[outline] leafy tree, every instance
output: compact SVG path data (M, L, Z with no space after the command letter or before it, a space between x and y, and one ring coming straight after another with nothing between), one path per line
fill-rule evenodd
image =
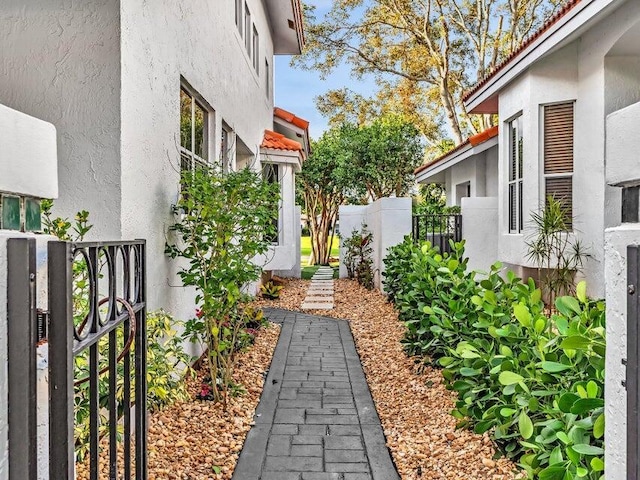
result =
M360 126L348 123L330 129L313 145L312 154L304 163L299 179L299 189L302 193L311 236L312 252L309 264L328 264L330 250L329 236L334 229L340 205L344 203L358 204L388 196L402 196L407 194L414 184L413 172L423 159L423 147L420 134L416 127L398 115L387 115Z
M415 94L431 100L433 113L442 112L455 143L459 144L470 133L487 125L492 119L483 117L477 126L469 120L461 100L464 91L483 77L505 58L565 0L370 0L343 0L334 2L331 12L321 20L317 20L312 11L307 10L308 43L304 55L294 62L306 68L315 69L324 77L345 60L349 64L355 77L373 74L384 89L396 92L403 83L393 83L399 80L411 85ZM443 133L439 129L423 131L434 144Z
M328 263L330 254L329 235L334 229L337 218L339 206L342 204L350 189L349 178L346 174L351 156L349 149L348 132L347 128L333 128L323 134L321 138L312 144L312 154L304 163L301 173L297 177L303 193L305 209L307 215L310 231L312 251L309 261L311 265Z
M387 115L361 127L345 126L344 129L349 132L350 148L352 152L349 170L352 185L360 183L366 188L367 196L372 200L394 195L398 197L406 195L414 184L414 170L421 162L423 158L423 147L419 132L415 126L397 115Z

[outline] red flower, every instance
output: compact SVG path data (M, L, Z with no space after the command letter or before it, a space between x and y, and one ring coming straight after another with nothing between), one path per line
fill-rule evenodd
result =
M204 313L201 309L196 309L196 317L199 319L203 317Z

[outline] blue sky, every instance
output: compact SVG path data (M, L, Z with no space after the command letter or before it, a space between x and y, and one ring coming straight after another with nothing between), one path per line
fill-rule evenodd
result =
M316 109L314 100L316 96L322 95L329 90L347 86L352 90L366 96L377 90L373 79L360 80L351 78L349 67L344 65L338 68L325 80L321 80L316 72L291 68L289 56L277 56L275 60L275 105L293 113L310 122L310 133L312 138L317 139L327 127L327 122ZM319 19L331 9L332 0L304 0L307 5L316 5L316 15Z

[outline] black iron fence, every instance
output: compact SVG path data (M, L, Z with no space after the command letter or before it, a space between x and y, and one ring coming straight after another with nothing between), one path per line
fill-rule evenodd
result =
M449 240L456 242L462 241L462 215L458 214L426 214L422 215L414 215L412 218L412 234L414 242L426 241L430 241L432 245L439 248L442 253L451 251Z
M73 479L79 441L88 446L85 460L91 480L98 480L101 458L107 460L109 479L132 478L143 480L147 478L146 341L146 306L145 241L130 242L87 243L51 242L48 248L49 293L49 355L50 425L49 466L51 479ZM79 429L79 419L89 427ZM77 438L79 430L84 435L82 439Z

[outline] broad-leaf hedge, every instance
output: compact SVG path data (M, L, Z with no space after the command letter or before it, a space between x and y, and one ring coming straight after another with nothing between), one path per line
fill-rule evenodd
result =
M408 237L405 242L391 249L386 260L385 288L406 328L404 344L408 354L421 356L429 363L440 366L448 387L458 393L458 400L452 413L459 421L459 426L471 428L477 433L488 432L504 454L517 461L531 478L544 480L603 479L605 315L604 302L588 300L584 283L578 284L576 297L558 297L555 303L557 313L549 315L542 300L542 294L531 279L525 283L511 272L501 276L502 264L496 263L486 275L468 271L463 242L451 243L452 254L442 254L428 242L417 246Z

